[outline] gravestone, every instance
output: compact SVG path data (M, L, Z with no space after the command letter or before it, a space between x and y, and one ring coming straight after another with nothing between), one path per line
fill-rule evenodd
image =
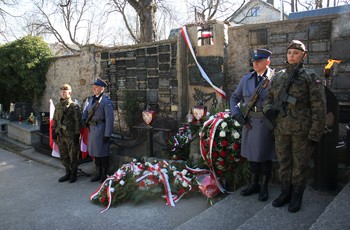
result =
M34 112L31 104L30 103L22 102L17 102L16 101L14 111L11 113L10 117L10 121L24 121L29 117L32 112Z

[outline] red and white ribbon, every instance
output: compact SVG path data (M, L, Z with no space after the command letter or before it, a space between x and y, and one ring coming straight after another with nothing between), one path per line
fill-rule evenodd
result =
M190 50L193 57L202 76L215 90L219 95L225 99L226 99L226 93L220 88L216 86L212 83L210 79L207 75L206 73L198 62L192 46L188 35L187 32L186 26L184 26L181 28L181 32L184 39L187 45Z
M211 170L216 182L218 187L220 191L224 193L226 191L221 184L216 175L212 161L212 151L214 138L216 130L218 126L224 119L226 112L220 112L214 117L208 118L210 119L203 123L203 129L208 126L209 130L209 142L208 140L209 148L209 152L207 153L203 151L203 144L201 140L200 143L200 151L203 159L207 162L208 162L208 160L206 160L206 154L209 154L209 162L207 164L210 169ZM203 138L204 134L204 132L202 132L200 138L201 139Z

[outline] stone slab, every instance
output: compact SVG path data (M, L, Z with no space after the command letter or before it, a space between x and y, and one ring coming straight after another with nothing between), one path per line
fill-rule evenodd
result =
M32 145L35 143L39 143L40 141L40 137L35 133L40 130L40 126L38 125L34 125L23 122L22 123L16 122L9 122L8 125L8 131L7 136L12 139L18 141L27 145Z

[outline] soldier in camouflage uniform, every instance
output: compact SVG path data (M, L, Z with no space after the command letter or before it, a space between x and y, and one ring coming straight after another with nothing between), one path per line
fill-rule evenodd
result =
M326 113L326 103L324 86L320 77L312 70L301 67L297 74L294 78L288 91L289 95L297 99L295 105L288 103L285 105L287 115L283 117L274 106L274 102L279 95L289 75L302 59L307 51L305 45L301 42L297 40L293 40L287 49L287 61L284 70L279 71L275 76L264 104L264 112L266 117L270 120L275 122L275 138L277 155L280 166L279 171L279 175L281 182L281 194L272 203L274 207L280 207L289 203L288 212L298 212L301 206L303 194L309 175L309 166L313 151L316 145L320 140L324 132Z
M75 182L77 178L77 171L79 152L79 142L81 123L81 112L79 107L76 103L72 101L71 96L72 91L70 85L64 84L60 89L61 100L56 104L53 118L52 133L53 140L58 144L60 154L60 158L62 163L65 168L66 173L63 177L59 178L59 182L69 181L71 183Z

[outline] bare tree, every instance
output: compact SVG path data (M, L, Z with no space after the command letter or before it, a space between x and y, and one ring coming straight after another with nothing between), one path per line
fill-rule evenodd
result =
M17 1L18 0L0 0L0 36L4 38L5 40L9 40L7 38L7 30L8 28L7 17L15 17L17 16L12 14L6 9L13 8L18 4Z
M30 21L27 25L28 30L31 29L42 35L49 34L54 36L58 42L74 53L79 52L81 46L93 43L101 43L103 39L105 19L100 17L99 11L96 11L97 7L93 4L94 0L63 0L58 4L56 0L36 0L34 3L35 8L34 12L37 16L35 21Z
M155 15L157 10L157 6L158 2L155 0L110 0L111 12L117 12L121 14L125 25L127 30L130 35L131 39L136 43L140 43L149 42L155 41L156 37L156 20ZM136 14L137 18L137 22L135 25L131 20L127 10L130 5Z

